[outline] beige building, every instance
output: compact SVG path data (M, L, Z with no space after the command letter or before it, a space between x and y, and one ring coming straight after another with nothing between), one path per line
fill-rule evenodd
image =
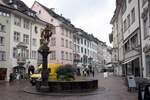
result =
M55 33L52 35L49 46L51 51L51 52L48 58L48 62L51 63L56 63L69 64L73 64L73 31L74 27L68 19L64 18L64 17L57 14L51 9L48 8L44 6L38 2L35 1L35 2L32 7L33 10L37 13L36 15L42 20L47 22L51 24L55 27Z

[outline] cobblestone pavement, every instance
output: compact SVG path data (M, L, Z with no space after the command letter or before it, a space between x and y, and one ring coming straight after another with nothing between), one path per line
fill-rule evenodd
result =
M137 100L137 93L133 93L127 92L127 88L124 84L124 80L122 80L122 78L112 76L106 79L103 78L103 74L99 74L95 76L99 81L99 87L104 87L105 89L106 90L101 93L94 95L76 96L48 96L42 95L30 94L23 92L23 88L28 85L29 85L29 82L27 81L19 81L9 84L10 83L0 82L0 100Z

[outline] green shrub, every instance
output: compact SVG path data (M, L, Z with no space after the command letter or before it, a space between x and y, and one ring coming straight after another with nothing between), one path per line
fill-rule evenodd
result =
M59 80L70 81L76 79L74 78L75 72L75 68L73 68L73 66L69 64L65 64L67 65L61 66L59 67L56 72L57 72L57 79Z

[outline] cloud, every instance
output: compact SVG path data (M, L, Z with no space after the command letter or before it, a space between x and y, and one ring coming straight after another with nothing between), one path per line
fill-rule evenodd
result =
M112 26L109 24L111 19L113 15L113 13L115 9L115 0L36 0L39 2L46 6L46 7L51 8L55 8L55 10L58 14L62 14L65 17L71 19L71 22L77 27L81 28L86 31L86 32L91 33L102 41L107 42L108 45L109 43L109 41L108 34L111 33ZM35 0L21 0L24 1L30 8Z

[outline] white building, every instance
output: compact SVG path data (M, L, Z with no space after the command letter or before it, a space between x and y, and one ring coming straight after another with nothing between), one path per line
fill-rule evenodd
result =
M142 66L143 62L142 57L142 46L141 41L142 43L141 30L141 23L140 18L141 20L140 11L140 5L141 0L122 0L120 3L120 0L116 0L116 9L114 15L114 16L111 21L111 22L113 25L114 30L113 31L113 35L117 34L117 36L113 36L113 37L117 37L117 44L118 60L118 64L121 65L122 69L122 70L118 71L124 75L132 74L136 76L143 76L142 71L143 70ZM115 42L115 40L112 41ZM115 46L117 45L112 45Z
M74 36L74 64L77 66L82 67L86 67L90 65L92 65L92 67L99 67L97 68L103 67L106 63L111 61L111 55L107 50L108 48L105 43L99 40L92 35L87 33L81 29L77 28L76 28Z
M55 25L55 34L52 35L49 47L50 47L51 52L48 58L48 63L56 63L69 64L73 64L73 31L74 27L68 19L64 18L64 17L57 14L51 9L48 8L39 3L40 2L35 1L32 7L32 9L36 12L38 13L36 14L40 19L53 25L54 27Z
M29 63L35 66L37 65L38 54L37 51L39 47L40 31L40 29L42 29L45 27L46 23L40 20L36 19L35 12L33 11L25 5L22 1L18 0L14 1L10 0L3 0L1 4L0 5L0 31L1 29L0 36L0 60L0 68L2 68L6 70L5 76L4 76L7 81L9 79L9 75L11 72L23 74L24 75L25 74ZM18 66L17 62L19 62L17 60L21 61L26 64L23 65L21 72L17 72L19 71L17 66ZM20 43L28 47L26 49L22 49L22 51L18 52L18 50L17 45L20 44ZM35 26L38 27L38 32L35 32ZM19 54L23 59L18 59Z
M141 25L141 30L142 46L142 52L143 68L143 76L146 78L150 78L150 1L146 0L140 0L140 17L141 15L140 19L141 23L140 21Z
M110 34L110 38L112 38L112 41L109 42L113 42L112 55L112 63L114 67L115 73L115 74L120 76L125 74L123 73L122 69L123 70L122 64L124 59L123 50L123 21L122 17L123 13L122 15L123 8L122 7L124 6L121 6L125 3L119 0L116 0L116 8L114 14L114 15L111 20L110 25L111 23L113 25L112 29L112 33Z
M93 52L93 44L90 37L89 38L89 34L88 34L82 30L77 28L76 28L74 36L74 61L75 61L74 63L78 65L76 66L85 67L91 64L93 60L93 56L95 52L94 50Z
M126 74L132 74L136 76L142 76L141 70L142 70L141 63L142 65L141 58L142 60L141 55L141 33L140 24L139 7L139 0L125 0L123 7L123 14L122 18L123 22L123 32L124 48L124 62L123 62L125 69Z

